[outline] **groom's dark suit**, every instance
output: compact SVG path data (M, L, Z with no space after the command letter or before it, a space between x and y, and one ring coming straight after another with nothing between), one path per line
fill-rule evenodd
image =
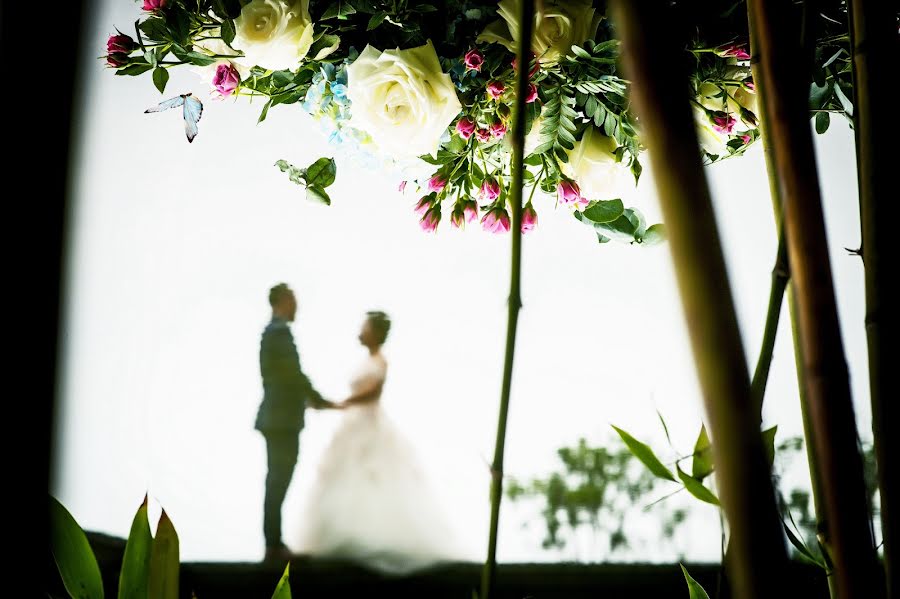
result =
M299 444L299 434L304 425L304 412L307 402L314 405L325 403L301 369L297 350L287 321L274 317L263 333L260 348L260 366L264 391L264 396L258 412L255 426L266 438L268 469L266 483L264 507L264 533L267 547L281 546L281 508L297 461Z

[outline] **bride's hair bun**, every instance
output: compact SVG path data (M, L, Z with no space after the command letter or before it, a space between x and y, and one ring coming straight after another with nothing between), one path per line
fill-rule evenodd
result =
M384 343L388 335L391 325L391 321L388 315L382 311L368 311L366 315L378 337L380 343Z

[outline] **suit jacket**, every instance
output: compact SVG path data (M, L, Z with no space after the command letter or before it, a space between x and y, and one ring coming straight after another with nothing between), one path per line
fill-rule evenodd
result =
M307 402L315 403L322 400L321 395L313 389L311 382L301 370L299 356L288 323L284 320L274 317L262 334L260 349L260 367L263 384L264 394L256 419L255 428L263 432L270 431L300 431L304 425L304 412Z

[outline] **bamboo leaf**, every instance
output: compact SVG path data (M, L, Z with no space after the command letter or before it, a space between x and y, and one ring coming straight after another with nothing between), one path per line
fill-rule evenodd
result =
M676 464L676 468L679 478L689 493L698 499L705 502L718 506L720 505L718 498L706 487L698 480L686 474Z
M651 448L647 445L639 441L627 432L613 425L614 430L617 432L633 455L639 459L652 473L658 477L675 482L677 482L670 472L655 455Z
M689 599L709 599L709 595L697 581L691 577L684 565L680 564L684 576L689 590Z
M277 585L272 597L272 599L292 599L289 577L290 562L288 562L285 568L282 576Z
M697 439L695 443L692 464L692 477L701 481L707 476L712 473L714 469L712 459L711 447L708 434L703 424Z
M148 519L148 501L146 495L143 502L139 508L133 520L124 553L119 578L118 599L146 599L148 595L149 571L153 540Z
M50 496L50 522L51 534L50 543L51 551L66 590L73 599L103 599L104 595L102 580L98 564L85 534L70 513L56 498Z
M179 555L179 540L173 525L164 509L158 522L156 534L152 545L149 570L148 599L178 599L180 566Z

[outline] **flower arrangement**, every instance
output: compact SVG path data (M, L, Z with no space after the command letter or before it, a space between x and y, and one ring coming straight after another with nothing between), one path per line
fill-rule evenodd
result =
M295 104L312 116L337 151L370 168L392 169L400 178L400 189L417 189L416 210L423 230L436 231L447 211L451 227L462 228L478 220L484 230L500 234L510 229L511 147L507 135L511 122L519 31L516 17L520 0L445 0L436 4L392 0L143 0L143 16L135 25L135 38L120 32L108 39L106 62L119 75L150 75L161 94L166 89L169 68L190 64L209 84L212 98L264 97L260 123L275 106ZM556 201L597 232L598 241L653 242L662 238L662 225L648 226L638 209L624 207L621 197L642 175L640 125L628 105L629 82L619 76L617 65L619 45L603 4L585 0L544 0L537 3L529 74L523 233L534 229L539 221L536 203ZM695 60L690 90L702 154L709 163L741 154L760 137L756 89L750 72L746 25L733 10L695 15L697 35L686 51ZM816 44L817 82L810 93L818 131L826 130L830 112L851 113L846 39L835 35ZM276 164L318 201L331 202L324 188L334 180L334 162L323 158L305 170L280 161Z

